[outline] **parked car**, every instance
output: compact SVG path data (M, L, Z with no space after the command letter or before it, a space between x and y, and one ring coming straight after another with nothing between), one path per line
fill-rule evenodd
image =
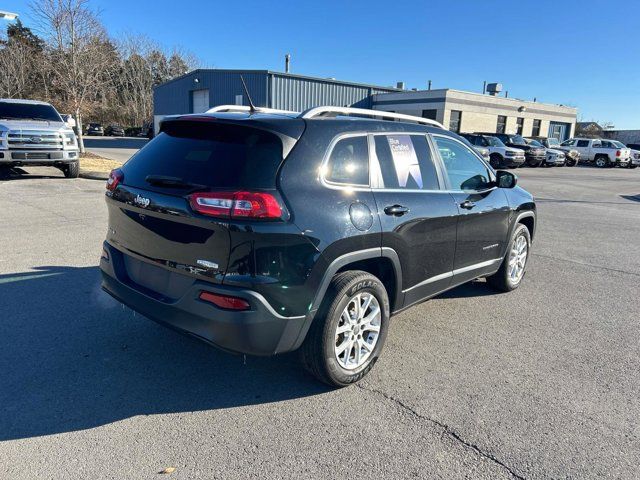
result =
M300 349L304 366L321 380L333 386L345 386L364 378L380 355L389 329L389 316L460 284L483 276L496 289L509 292L521 284L535 231L536 207L532 195L516 185L517 178L509 171L495 171L465 142L436 122L418 117L410 124L406 116L373 110L320 107L298 114L283 114L261 108L259 116L232 106L229 111L168 117L162 122L159 134L118 170L111 172L105 193L110 222L100 262L103 290L145 316L228 350L246 354L269 355Z
M574 166L578 165L580 158L579 151L570 147L566 147L562 146L559 140L555 138L551 137L530 137L539 142L548 149L551 149L563 151L565 153L566 161L566 166Z
M494 169L505 168L516 168L522 166L525 162L525 155L523 150L515 148L508 147L499 139L493 136L488 135L470 134L460 134L465 138L474 146L488 148L490 155L490 164Z
M67 178L77 178L79 173L79 154L76 136L72 129L68 127L54 107L48 103L30 100L0 99L0 169L6 170L18 166L52 166L61 170Z
M631 151L621 143L613 140L581 138L572 138L562 143L561 146L575 148L580 154L581 161L593 163L598 167L602 168L618 166L627 166L631 159Z
M566 160L565 153L560 150L546 148L546 157L545 161L543 165L548 167L557 166L564 166ZM528 145L535 147L544 147L544 145L536 140L528 138L524 138Z
M111 124L104 130L104 134L108 136L113 136L124 137L125 135L125 131L123 127L117 124Z
M630 150L630 161L627 168L633 169L637 168L640 164L640 144L627 144L627 148L631 149Z
M526 165L532 167L537 167L543 165L546 160L546 149L544 148L536 147L528 145L527 143L521 135L511 134L489 133L479 133L482 135L489 135L494 136L502 141L506 146L523 150L525 154L526 161Z
M104 136L104 130L101 124L97 123L89 123L89 124L87 128L86 135L93 136Z

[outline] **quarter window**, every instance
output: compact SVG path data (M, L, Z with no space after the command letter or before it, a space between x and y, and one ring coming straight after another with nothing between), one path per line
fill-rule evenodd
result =
M452 189L457 190L482 190L490 186L491 178L489 170L483 162L467 147L461 143L445 137L435 136L434 138L445 167Z
M397 135L378 135L374 136L376 153L380 166L384 188L393 189L408 189L439 190L437 173L426 136L422 135L413 135L399 134Z
M332 151L326 168L325 179L330 182L334 183L354 185L369 185L369 175L368 144L366 136L353 137L343 138L336 143Z
M506 116L499 115L497 121L497 128L496 132L500 134L504 134L506 132L506 128L507 118Z

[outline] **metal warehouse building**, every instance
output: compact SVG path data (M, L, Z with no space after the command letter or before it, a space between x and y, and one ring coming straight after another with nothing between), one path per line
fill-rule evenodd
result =
M244 79L254 104L258 106L287 110L300 111L319 105L352 106L371 109L373 96L380 93L397 92L398 89L291 74L274 72L266 70L239 70L199 69L154 88L154 121L156 128L160 119L166 115L204 112L211 107L227 104L246 105L240 75Z
M436 89L419 91L405 91L390 93L375 94L372 103L374 109L420 116L437 120L451 130L460 133L484 132L518 134L525 136L533 136L554 137L564 141L574 135L577 112L575 108L560 105L548 104L505 97L450 89Z
M450 130L461 133L484 132L519 133L525 136L549 136L564 140L574 135L577 110L567 106L547 104L494 95L469 92L450 89L416 90L378 86L262 70L241 70L199 69L158 86L154 90L154 121L157 132L158 122L166 115L203 112L212 107L226 104L247 105L241 81L243 77L253 101L256 106L296 111L302 111L312 107L323 105L370 108L431 118L443 123Z

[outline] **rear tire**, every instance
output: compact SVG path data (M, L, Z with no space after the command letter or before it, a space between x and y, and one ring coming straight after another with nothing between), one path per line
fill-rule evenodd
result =
M66 178L78 178L79 174L79 163L78 161L74 161L67 164L62 168L63 173Z
M595 157L595 165L599 168L608 168L612 165L609 159L606 155L599 155Z
M527 227L522 224L518 224L514 231L504 258L498 271L487 278L487 283L497 290L504 292L508 292L518 288L526 272L526 266L529 256L531 241L530 233ZM514 269L517 269L517 273Z
M303 363L306 369L321 381L335 387L344 387L357 382L369 372L379 357L384 345L388 329L390 314L388 295L381 281L376 277L364 271L347 271L334 276L325 295L323 302L300 350Z

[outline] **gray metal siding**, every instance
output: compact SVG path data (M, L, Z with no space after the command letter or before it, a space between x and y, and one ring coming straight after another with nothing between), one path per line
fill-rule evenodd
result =
M165 115L191 113L191 99L193 90L208 89L210 106L229 104L235 104L235 96L244 93L239 73L230 72L199 70L174 81L158 86L154 91L154 115ZM246 72L242 74L253 101L258 106L267 106L267 73ZM194 82L197 77L199 82ZM245 98L243 103L247 104Z
M265 71L251 71L197 70L180 78L157 87L154 91L154 115L158 116L176 114L191 113L193 90L209 89L209 107L226 104L235 104L236 95L243 94L240 74L244 78L255 105L297 111L302 111L312 107L323 105L342 106L353 106L363 108L372 108L372 94L393 92L397 90L378 87L316 78L282 74ZM195 82L196 77L200 82Z
M375 93L386 93L386 91L370 87L347 84L342 84L338 82L301 78L272 74L271 79L271 90L272 108L300 111L317 106L325 105L338 106L354 106L362 108L371 108L371 95Z

